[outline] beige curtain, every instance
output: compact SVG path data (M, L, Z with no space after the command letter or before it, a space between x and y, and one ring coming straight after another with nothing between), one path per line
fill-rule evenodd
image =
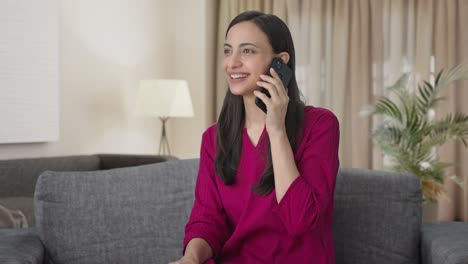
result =
M376 169L382 169L386 161L379 149L372 144L371 131L381 121L375 118L364 117L359 114L364 106L373 103L381 95L385 93L384 87L394 83L403 72L416 71L421 78L427 79L430 74L429 68L431 56L435 57L437 71L460 63L468 59L468 1L462 0L305 0L282 1L220 1L219 16L217 71L216 78L216 116L218 116L227 87L222 70L222 48L226 28L230 20L240 12L248 10L257 10L278 15L289 25L296 46L296 75L300 89L309 105L322 106L330 109L339 117L341 128L340 158L342 167L356 167ZM468 165L464 161L468 160L468 151L460 144L452 143L438 151L439 157L446 161L457 163L457 167L451 172L461 178L465 191L449 179L446 183L449 199L443 200L439 203L439 220L459 220L468 221ZM447 99L436 112L440 115L455 111L468 112L468 106L463 103L463 98L468 99L468 83L459 82L454 88L446 89Z
M385 92L384 88L394 83L403 72L417 72L420 78L429 79L431 55L435 59L437 71L460 63L468 58L468 33L464 28L468 23L468 0L381 0L377 1L365 0L348 1L344 0L300 0L288 2L288 23L294 36L298 57L297 78L309 104L327 107L334 111L340 120L342 133L340 149L342 165L346 167L357 167L381 169L385 163L381 151L371 143L371 131L381 120L364 118L358 115L363 106L373 102ZM452 181L447 179L446 185L449 199L442 199L439 204L439 220L459 220L468 221L468 165L464 164L468 153L461 143L451 143L439 151L439 157L448 162L455 162L458 166L447 174L457 174L462 180L466 192ZM446 90L447 101L436 111L440 116L455 111L468 112L468 107L463 103L463 98L468 99L467 84L459 82L454 88Z
M372 147L370 135L371 127L370 118L364 118L359 115L362 106L371 103L372 95L372 66L371 59L372 41L371 6L368 0L344 1L317 0L301 1L288 1L288 20L295 42L297 66L296 76L298 80L298 84L306 98L307 104L325 107L332 110L337 116L340 121L341 130L340 159L342 166L368 168L372 166Z
M384 44L383 45L383 60L377 63L383 63L382 71L384 78L384 86L391 84L402 72L411 71L418 73L420 78L428 79L442 68L447 69L468 60L468 32L464 28L468 23L468 0L386 0L381 2L383 15L382 23ZM444 161L457 164L446 172L448 176L455 175L460 176L462 188L453 181L447 178L445 185L448 197L439 200L438 209L438 220L443 221L457 220L462 221L468 221L468 167L465 163L467 157L467 152L462 143L450 142L437 151L439 158ZM438 117L457 111L468 113L468 107L463 102L463 98L467 98L467 91L468 85L466 81L457 83L451 87L446 87L443 94L446 98L435 111ZM430 72L430 62L432 56L435 63L435 72Z
M466 27L468 26L468 1L464 0L438 0L434 1L433 12L433 30L431 38L432 45L432 50L436 60L436 72L442 69L446 69L455 65L468 62L468 32ZM450 170L449 173L460 177L462 188L450 180L446 180L445 185L448 192L448 199L442 199L439 203L439 211L438 220L457 220L468 221L468 150L460 143L449 143L438 151L438 155L442 160L456 164L455 168ZM436 110L437 115L444 116L448 113L459 112L468 113L468 106L466 102L468 98L468 81L463 81L446 88L443 95L448 99Z

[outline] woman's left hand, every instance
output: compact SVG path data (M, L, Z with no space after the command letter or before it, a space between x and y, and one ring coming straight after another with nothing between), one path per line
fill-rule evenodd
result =
M265 104L267 109L266 122L266 129L269 134L285 132L285 121L289 99L287 92L287 88L285 88L280 78L274 69L270 68L271 77L267 75L261 75L260 77L263 81L257 81L257 86L263 87L269 91L271 98L267 96L259 91L254 91L254 95L260 98Z

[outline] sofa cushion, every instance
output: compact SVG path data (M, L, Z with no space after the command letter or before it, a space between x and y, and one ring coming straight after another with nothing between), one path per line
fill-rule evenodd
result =
M46 170L61 171L80 171L97 170L99 169L100 161L97 156L66 156L62 157L27 158L22 159L0 160L0 197L25 196L33 197L36 180L40 174Z
M449 264L464 264L468 263L468 222L424 222L422 226L421 252L423 263L432 264L440 263Z
M421 202L422 196L419 182L415 175L362 169L340 169L336 184L335 195L334 220L333 226L336 263L343 264L370 263L388 264L401 263L419 263L419 245L421 222Z
M193 193L198 167L198 160L180 160L135 167L89 172L57 172L47 171L41 175L36 186L35 198L36 226L40 237L46 247L49 257L56 263L166 263L181 256L184 227L188 219L193 203Z
M38 237L34 228L17 228L13 229L0 229L0 263L10 264L39 263L43 263L44 251L43 245Z

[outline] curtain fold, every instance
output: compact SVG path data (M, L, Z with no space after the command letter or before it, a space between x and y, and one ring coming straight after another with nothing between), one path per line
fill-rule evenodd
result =
M435 59L436 72L442 69L446 69L462 63L468 63L468 34L465 27L468 25L468 2L463 0L438 0L434 2L434 14L432 42ZM446 179L444 184L447 191L447 199L440 199L438 206L439 211L438 220L442 221L455 220L459 220L468 221L468 166L466 163L468 157L466 148L460 143L450 142L438 150L438 156L441 160L452 163L455 163L456 167L448 169L448 175L457 175L462 181L460 186L450 179ZM440 116L444 116L449 113L458 112L468 113L468 107L465 100L468 98L468 81L462 81L445 88L441 95L447 97L436 110L436 115Z
M340 153L341 165L367 168L372 167L371 118L359 116L362 106L370 104L372 99L372 53L373 43L371 38L373 31L371 20L371 6L369 0L348 1L344 0L327 1L321 0L313 0L309 1L290 1L288 7L288 17L296 48L298 85L305 96L307 104L329 108L335 113L340 121L341 130Z
M458 202L456 206L458 212L458 216L452 219L459 219L464 221L468 221L468 149L461 144L458 144L457 149L457 158L458 170L457 175L462 176L462 185L464 189L458 189L455 199ZM468 33L466 30L466 25L468 25L468 1L459 1L456 9L458 13L457 16L458 21L456 26L458 39L456 48L459 53L459 61L462 63L468 63ZM468 113L468 106L466 103L468 96L468 79L459 84L459 87L456 98L457 102L457 111Z

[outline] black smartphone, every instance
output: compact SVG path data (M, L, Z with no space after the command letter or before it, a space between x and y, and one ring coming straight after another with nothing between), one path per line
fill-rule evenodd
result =
M283 62L281 58L277 57L276 56L273 60L271 65L266 74L267 75L271 76L270 72L270 68L273 68L279 76L282 81L285 88L287 88L292 78L293 74L292 70L290 69L288 65ZM256 97L255 102L255 103L263 112L267 113L267 109L266 106L260 98ZM267 89L266 89L262 87L261 88L260 92L264 93L266 95L270 98L271 98L271 96Z

